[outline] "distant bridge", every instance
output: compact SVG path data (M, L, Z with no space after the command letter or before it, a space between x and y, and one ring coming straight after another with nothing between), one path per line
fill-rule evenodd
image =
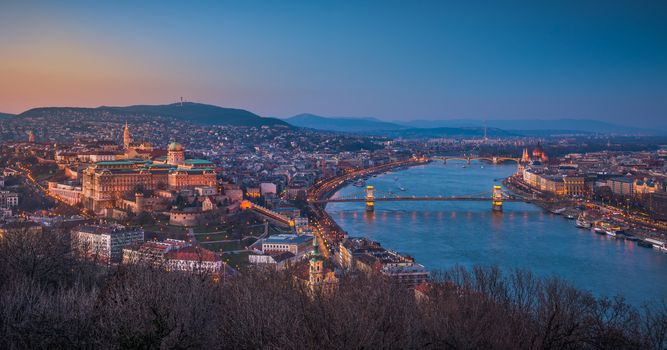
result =
M493 164L500 164L504 162L514 162L519 164L522 159L514 157L496 156L484 156L462 155L458 156L439 156L429 157L429 159L434 160L440 160L446 163L449 160L459 160L467 162L469 164L474 160L483 161L487 161Z

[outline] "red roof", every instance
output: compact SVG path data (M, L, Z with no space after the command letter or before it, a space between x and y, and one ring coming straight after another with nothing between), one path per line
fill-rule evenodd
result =
M158 149L154 149L151 153L151 157L155 158L168 155L166 150Z
M431 289L431 285L430 284L426 282L423 282L413 288L416 290L420 292L425 294L429 293Z
M215 262L222 259L217 255L211 251L197 246L190 246L184 248L168 252L165 256L166 259L177 260L202 261Z
M160 252L164 253L172 247L168 244L162 243L163 242L147 241L149 242L144 242L139 248L138 250L142 252L152 251L155 252Z

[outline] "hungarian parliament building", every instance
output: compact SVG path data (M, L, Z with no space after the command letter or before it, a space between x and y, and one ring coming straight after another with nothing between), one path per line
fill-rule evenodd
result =
M129 129L126 123L123 136L126 159L98 161L90 164L82 173L82 186L81 201L84 207L97 212L104 209L118 207L123 201L123 197L136 196L135 203L140 206L143 199L143 192L150 191L177 192L187 188L204 187L215 187L217 182L214 164L208 160L198 159L185 159L184 150L181 144L173 142L168 145L166 157L148 158L131 157L143 151L152 151L152 146L146 143L134 144L131 138Z

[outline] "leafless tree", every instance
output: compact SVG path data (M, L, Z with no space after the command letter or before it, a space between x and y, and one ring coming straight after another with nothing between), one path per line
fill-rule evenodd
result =
M284 271L249 270L220 282L208 274L165 271L164 267L149 263L100 268L70 251L66 236L56 231L40 232L16 232L0 239L0 349L42 348L75 348L120 349L124 348L315 349L379 348L394 349L417 348L436 349L667 349L667 306L654 302L639 311L618 298L597 298L556 278L543 280L521 270L504 272L495 267L456 268L434 274L424 298L416 299L414 292L378 275L351 274L341 277L337 288L313 291L299 276L298 266Z

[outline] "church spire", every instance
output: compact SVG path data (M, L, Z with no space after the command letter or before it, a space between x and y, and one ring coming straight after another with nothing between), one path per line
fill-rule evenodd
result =
M526 163L527 163L531 160L530 159L527 148L524 148L523 153L521 158L521 162Z
M124 148L127 149L128 149L132 141L131 136L129 129L128 122L126 121L123 134L123 140Z

